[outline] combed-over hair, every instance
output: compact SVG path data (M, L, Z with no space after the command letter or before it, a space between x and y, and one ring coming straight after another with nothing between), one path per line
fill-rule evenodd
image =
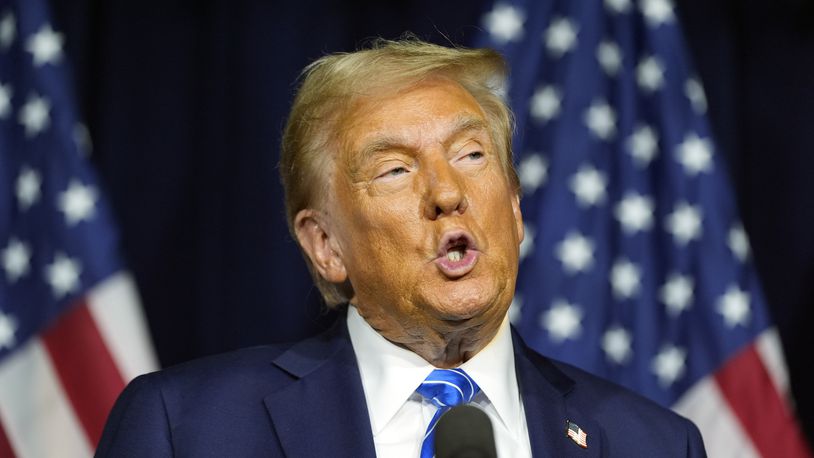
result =
M519 181L512 163L511 142L513 121L511 113L501 96L505 83L507 71L505 61L496 51L486 49L451 48L423 42L411 36L397 41L378 39L372 42L368 48L353 52L326 55L306 67L283 134L280 167L280 174L284 190L287 222L292 236L297 239L293 221L300 210L319 207L318 196L325 195L329 190L333 159L341 146L339 128L342 121L357 98L374 95L379 91L398 91L432 77L441 76L458 83L474 97L486 114L491 138L499 153L501 164L513 189L519 193ZM334 284L322 279L306 254L305 259L315 283L329 308L347 302L352 294L347 285Z

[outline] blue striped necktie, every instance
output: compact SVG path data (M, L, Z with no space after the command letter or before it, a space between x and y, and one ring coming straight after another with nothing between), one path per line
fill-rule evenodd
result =
M469 403L480 390L478 386L470 376L460 369L436 369L423 381L416 391L438 408L428 427L424 437L421 449L420 458L432 458L434 454L434 439L435 427L441 415L453 407L465 403Z

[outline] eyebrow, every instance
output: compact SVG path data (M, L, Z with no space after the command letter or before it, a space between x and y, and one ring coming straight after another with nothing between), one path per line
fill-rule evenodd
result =
M353 156L357 160L375 155L380 152L394 149L403 148L407 143L404 139L397 136L382 136L376 138L367 144ZM446 145L464 132L473 131L486 131L487 127L484 120L470 115L459 115L455 120L453 126L450 131L446 136L447 140Z

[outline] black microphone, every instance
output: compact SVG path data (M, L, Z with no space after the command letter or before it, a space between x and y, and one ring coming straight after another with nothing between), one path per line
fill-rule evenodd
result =
M493 431L490 419L483 411L476 407L468 405L461 405L452 408L441 416L436 426L435 435L435 446L436 458L496 458L497 456Z

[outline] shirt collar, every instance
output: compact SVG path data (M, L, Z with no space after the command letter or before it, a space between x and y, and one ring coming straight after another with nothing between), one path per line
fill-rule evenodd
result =
M387 340L376 331L361 317L353 306L348 306L347 325L359 368L368 406L368 410L374 435L380 432L395 415L435 367L416 354ZM493 340L477 354L461 366L478 384L484 394L492 404L503 422L510 431L517 430L520 410L520 402L515 371L513 349L509 323L506 317Z
M492 341L478 353L460 366L479 386L497 412L499 417L509 431L519 431L521 410L521 404L515 369L514 355L510 324L507 316L506 316Z

